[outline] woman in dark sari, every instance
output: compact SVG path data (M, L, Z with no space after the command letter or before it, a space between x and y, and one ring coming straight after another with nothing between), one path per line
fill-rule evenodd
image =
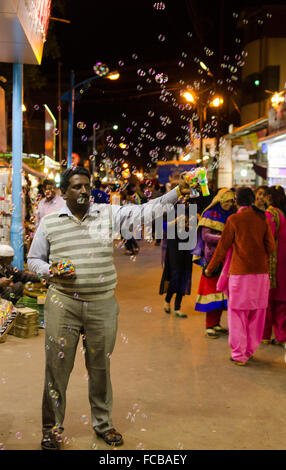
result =
M160 285L159 294L161 295L166 294L165 299L164 311L168 314L172 313L170 303L174 294L175 296L174 314L178 317L183 318L187 318L187 315L181 311L181 303L184 295L189 295L191 291L192 269L192 256L189 247L185 249L181 246L186 240L182 234L189 231L189 208L187 204L185 207L185 213L177 217L177 209L175 213L176 219L168 224L175 224L175 238L173 239L167 238L167 222L163 222L164 238L162 246L162 252L163 256L162 263L164 267Z

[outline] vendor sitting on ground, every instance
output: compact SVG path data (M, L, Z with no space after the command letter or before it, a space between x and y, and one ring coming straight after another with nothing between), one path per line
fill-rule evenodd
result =
M29 282L35 283L39 283L40 281L39 277L33 273L22 271L15 269L11 264L13 260L14 255L14 251L12 247L8 245L0 245L0 297L7 300L11 301L15 305L18 301L23 295L24 285Z

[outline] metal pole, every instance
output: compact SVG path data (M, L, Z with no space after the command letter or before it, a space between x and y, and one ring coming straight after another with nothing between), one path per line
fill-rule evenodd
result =
M12 265L22 271L24 267L23 229L22 222L22 171L23 125L22 107L23 87L23 64L13 63L13 90L12 113L12 118L13 122L12 127L12 169L13 173L12 182L12 205L13 209L12 213L11 234L11 245L15 253Z
M96 130L94 126L93 127L93 151L92 168L92 183L94 187L95 181L95 174L94 176L95 171L95 167L96 151Z
M58 142L59 160L60 164L62 161L62 123L61 104L60 98L61 94L61 66L62 64L59 60L58 63L58 126L59 134Z
M72 166L72 158L73 136L73 130L74 108L74 71L71 71L71 73L70 84L71 84L69 92L69 112L68 133L68 153L67 166L68 168Z
M203 121L203 108L200 104L199 106L199 124L200 130L199 128L200 134L200 145L199 158L202 159L203 153L203 139L202 135Z

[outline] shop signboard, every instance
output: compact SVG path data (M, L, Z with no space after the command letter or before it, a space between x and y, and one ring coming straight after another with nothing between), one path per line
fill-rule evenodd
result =
M35 64L39 65L42 59L43 47L46 38L51 8L51 0L0 0L0 62Z
M176 175L185 171L189 171L193 168L196 168L197 166L196 162L191 161L187 162L179 161L170 161L166 162L157 162L158 174L158 179L161 184L165 184L170 182L170 180L174 177L176 177Z

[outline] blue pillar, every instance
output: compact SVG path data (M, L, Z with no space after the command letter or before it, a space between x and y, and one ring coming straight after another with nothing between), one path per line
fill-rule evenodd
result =
M72 164L72 159L73 137L73 131L74 109L74 71L71 71L70 85L69 98L69 110L68 131L68 152L67 167L70 168Z
M13 264L16 267L20 270L22 270L24 266L23 230L22 221L22 151L23 143L22 134L23 130L22 123L22 106L23 84L23 64L13 63L13 92L12 115L12 169L13 173L12 184L12 206L11 243L15 253Z

